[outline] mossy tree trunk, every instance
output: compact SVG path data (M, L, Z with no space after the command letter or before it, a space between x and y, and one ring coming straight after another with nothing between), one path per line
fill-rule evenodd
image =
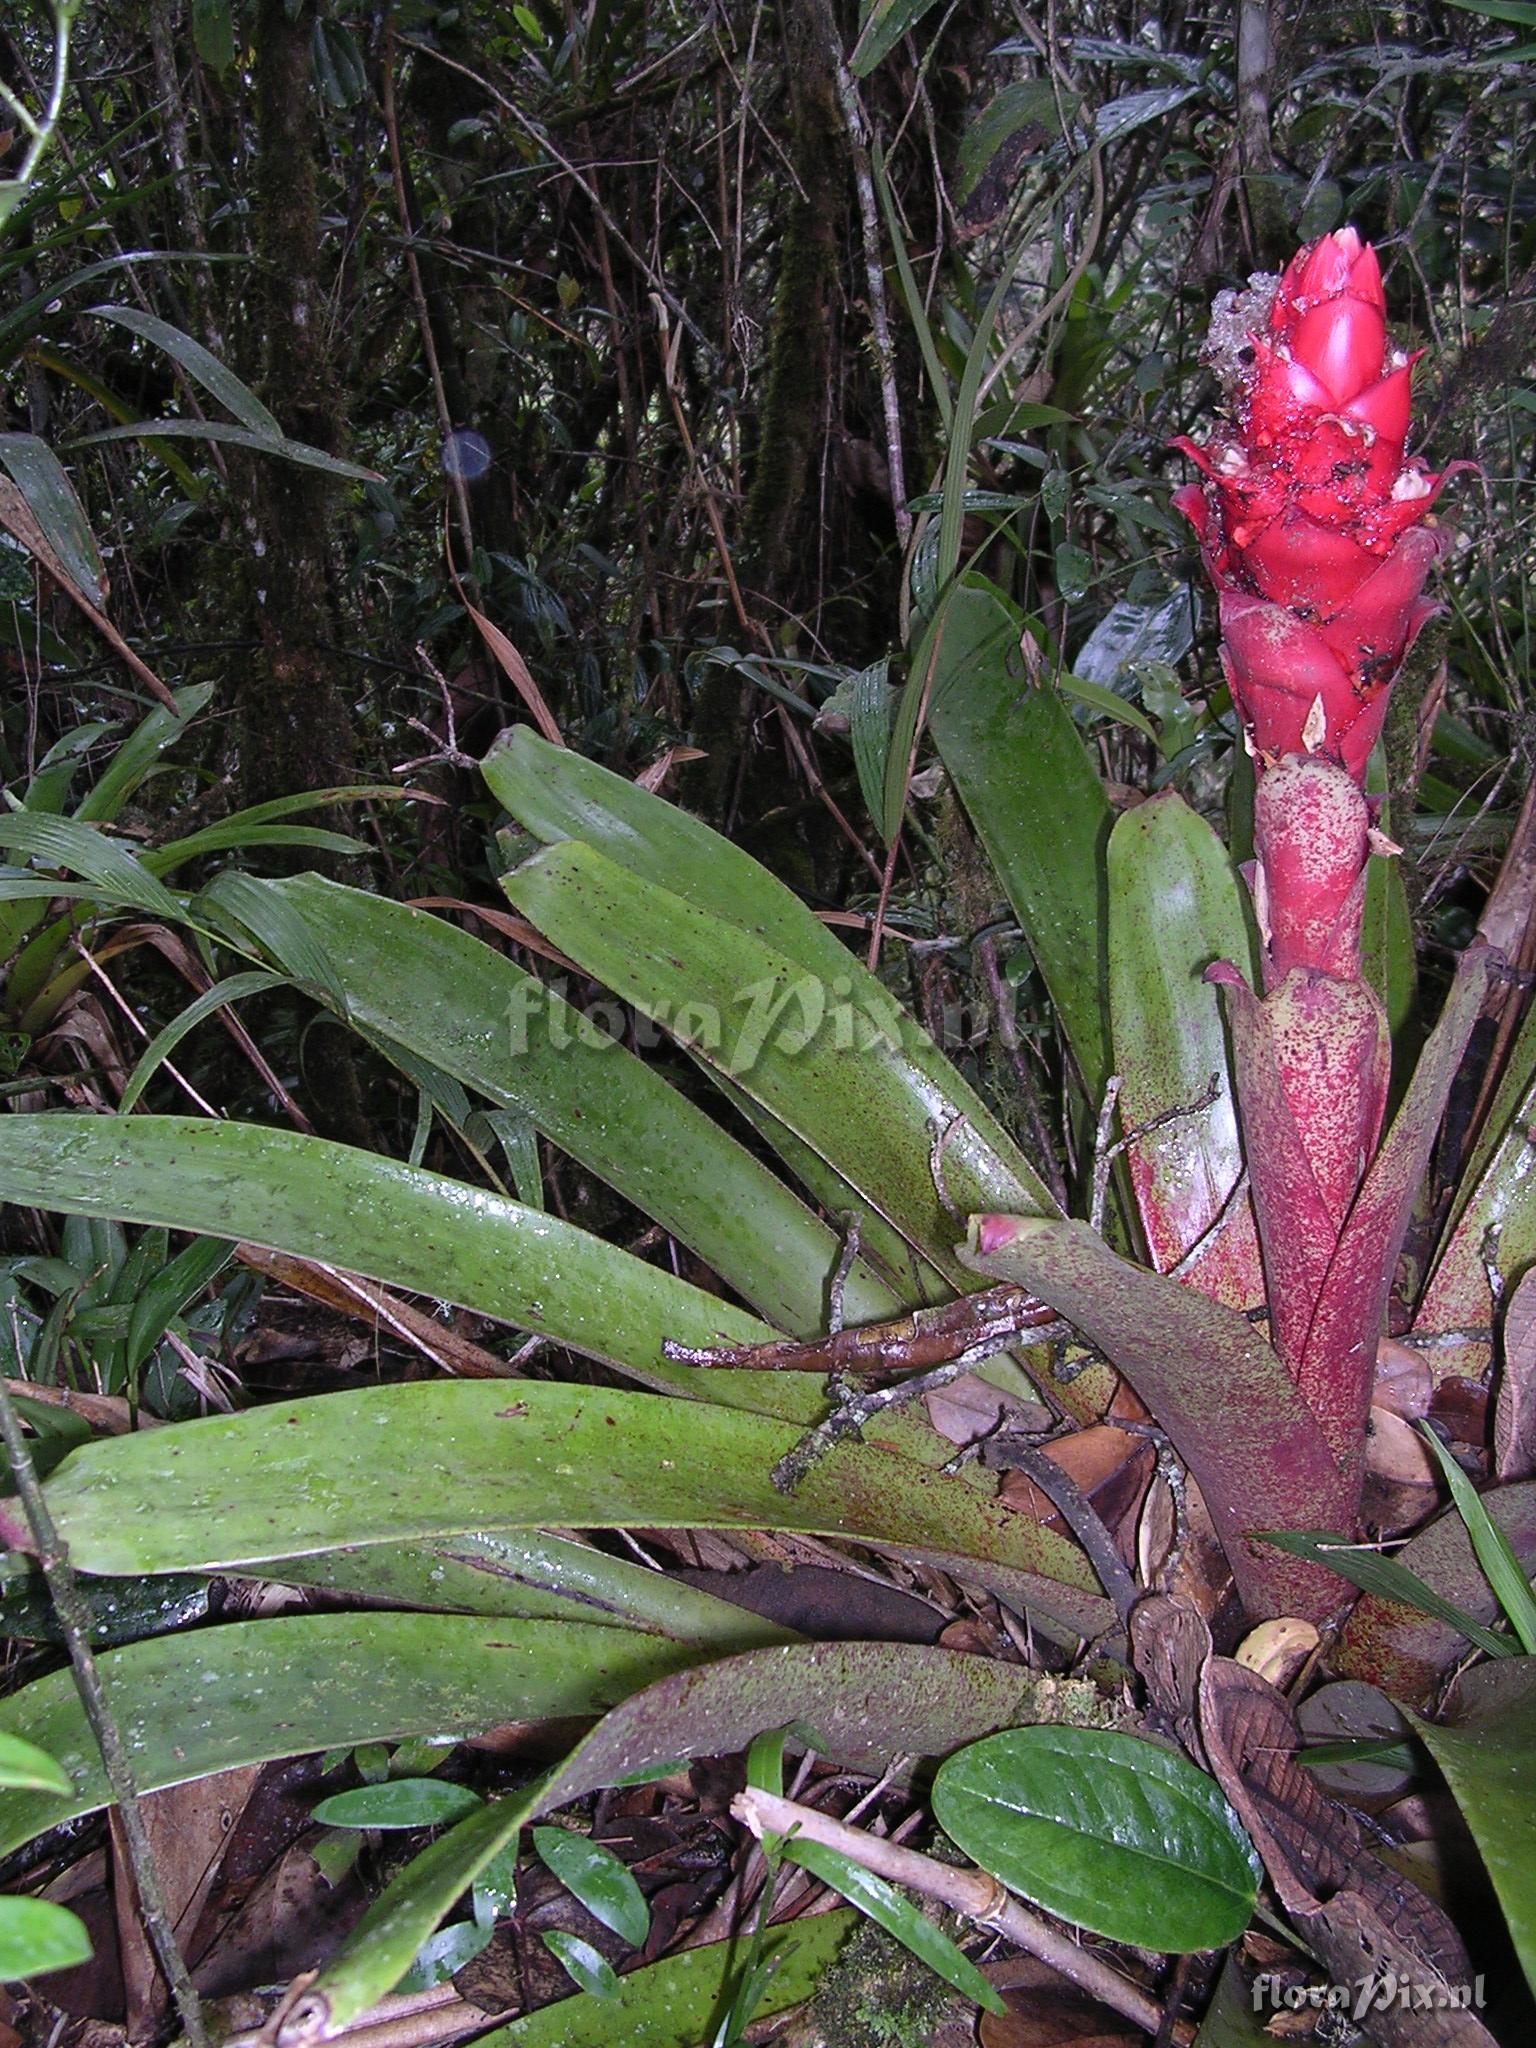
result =
M258 456L246 464L249 550L248 585L260 649L240 676L236 701L241 788L247 803L345 781L352 774L353 740L338 669L343 635L333 569L333 514L339 485L321 471ZM259 0L256 35L255 106L258 158L254 198L257 271L253 281L260 387L288 435L336 454L344 441L344 405L334 370L324 286L316 168L317 114L309 53L315 0L306 0L292 18L283 0Z

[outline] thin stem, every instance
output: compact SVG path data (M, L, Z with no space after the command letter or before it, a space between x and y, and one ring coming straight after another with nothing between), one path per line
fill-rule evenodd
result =
M891 498L899 544L904 553L911 540L913 521L908 508L895 351L888 315L878 209L872 173L868 125L857 86L847 64L828 0L817 0L816 13L832 69L849 144L858 198L872 337L879 372Z
M176 2006L189 2048L208 2048L201 2005L175 1937L139 1802L135 1780L121 1731L109 1705L89 1641L90 1618L65 1546L52 1520L9 1389L0 1380L0 1428L41 1569L58 1618L84 1712L95 1737L121 1821L144 1924Z

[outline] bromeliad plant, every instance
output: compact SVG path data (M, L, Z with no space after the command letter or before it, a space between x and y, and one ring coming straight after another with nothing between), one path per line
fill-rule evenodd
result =
M1216 958L1205 973L1227 993L1236 1093L1263 1276L1242 1269L1250 1238L1203 1278L1213 1292L1264 1300L1272 1346L1298 1397L1273 1403L1291 1421L1272 1437L1279 1527L1356 1528L1378 1343L1398 1255L1451 1081L1478 1009L1491 956L1481 945L1465 956L1451 1000L1385 1147L1380 1144L1392 1063L1386 1007L1361 970L1368 861L1396 854L1362 785L1402 661L1433 609L1422 589L1446 542L1432 511L1445 480L1406 455L1412 360L1388 346L1381 275L1375 252L1349 227L1298 253L1279 279L1260 279L1218 304L1209 351L1231 409L1205 444L1178 441L1204 475L1173 500L1193 525L1219 599L1223 666L1256 779L1249 883L1258 935L1259 993L1230 959ZM981 1221L975 1247L986 1268L1032 1278L1054 1300L1052 1275L1020 1254L1041 1232L993 1217ZM1142 1171L1135 1186L1153 1250L1166 1242L1168 1189ZM1291 1579L1282 1595L1319 1618L1336 1604L1336 1589ZM1267 1568L1254 1559L1238 1567L1254 1602L1283 1597ZM1244 1460L1235 1485L1252 1527L1252 1473ZM1215 1444L1185 1451L1207 1487ZM1216 1480L1218 1514L1230 1482Z
M289 1615L130 1644L101 1658L145 1791L261 1758L419 1732L458 1736L502 1720L606 1715L551 1781L469 1815L404 1872L314 1984L291 2038L340 2029L397 1980L434 1926L535 1815L649 1765L741 1747L758 1731L811 1721L826 1755L928 1752L1062 1710L1012 1666L903 1644L807 1645L706 1595L546 1529L779 1528L937 1565L1030 1615L1047 1640L1119 1656L1138 1587L1079 1503L1076 1541L1004 1502L913 1404L828 1410L827 1371L1024 1359L1066 1421L1097 1424L1130 1383L1204 1495L1248 1617L1340 1612L1345 1582L1261 1532L1357 1529L1377 1340L1404 1231L1490 966L1486 948L1468 954L1384 1139L1389 1034L1361 939L1372 855L1391 855L1361 783L1392 678L1422 621L1439 483L1404 455L1410 364L1389 357L1376 261L1346 230L1223 316L1235 424L1194 452L1207 481L1182 495L1221 593L1228 680L1257 768L1251 902L1213 829L1170 789L1113 819L1077 722L1055 692L1022 684L1013 667L1024 620L983 578L948 575L924 620L895 730L908 745L922 711L1052 995L1085 1106L1117 1082L1137 1261L1062 1208L996 1115L845 944L748 855L648 791L519 728L483 764L491 791L516 824L501 929L574 965L665 1031L729 1107L724 1116L576 1014L548 983L446 920L319 879L223 878L182 897L122 840L112 844L113 903L186 918L206 952L211 1004L249 991L251 962L293 981L395 1062L422 1094L421 1144L436 1119L478 1156L526 1160L529 1125L684 1245L733 1301L543 1211L536 1172L510 1195L290 1132L160 1115L7 1117L0 1180L6 1200L235 1239L475 1309L581 1354L643 1392L543 1378L379 1387L132 1434L73 1453L45 1489L54 1524L81 1571L103 1579L231 1571L391 1602L401 1611ZM1524 1165L1535 1033L1527 1029L1439 1248L1422 1311L1473 1330L1492 1321L1485 1252L1509 1275L1536 1255L1536 1195ZM0 1797L0 1849L109 1798L65 1674L52 1675L0 1707L0 1727L43 1741L71 1770L74 1793ZM1347 1623L1337 1660L1365 1676L1406 1668L1402 1617L1369 1595ZM44 867L91 874L81 845L22 816L7 838L33 892ZM1059 1374L1039 1337L1053 1310L1089 1341ZM153 1080L173 1026L132 1077L134 1101ZM4 1530L23 1549L36 1537L9 1505Z

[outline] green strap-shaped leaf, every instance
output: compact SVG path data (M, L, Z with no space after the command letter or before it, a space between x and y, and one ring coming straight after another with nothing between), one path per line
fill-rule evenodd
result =
M870 1446L843 1443L818 1461L792 1495L779 1495L768 1475L799 1438L797 1427L703 1402L550 1383L427 1382L322 1396L90 1443L64 1461L46 1485L50 1510L77 1566L88 1573L130 1575L262 1564L350 1546L441 1538L466 1530L640 1527L783 1528L860 1540L946 1559L945 1568L1010 1586L1050 1607L1053 1589L1017 1578L1042 1572L1061 1583L1057 1612L1075 1623L1104 1619L1088 1564L1070 1542L948 1476ZM13 1507L0 1506L0 1530L24 1547L26 1532Z
M221 421L173 417L127 423L78 437L72 446L83 447L126 440L153 441L164 438L193 438L246 448L352 481L382 482L378 472L333 456L311 445Z
M936 1926L904 1892L847 1856L820 1843L791 1837L784 1843L784 1855L851 1902L918 1957L944 1981L981 2008L1001 2015L1008 2010L1001 1996L942 1929Z
M495 1616L578 1621L643 1631L724 1654L796 1639L794 1633L724 1599L581 1542L537 1533L476 1531L446 1536L429 1543L400 1543L327 1551L280 1563L281 1581L381 1600L397 1606Z
M620 1975L616 1997L606 2001L585 1997L562 1999L477 2039L476 2048L609 2048L620 2040L629 2048L678 2048L681 2042L706 2041L748 1953L746 1940L739 1939L685 1950L648 1967ZM754 2020L765 2020L810 1999L858 1921L857 1914L847 1908L794 1920L766 1931L759 1954L761 1989L752 2011Z
M1010 1145L993 1143L996 1125L918 1027L873 980L842 975L831 983L743 928L633 875L584 844L569 842L546 849L503 882L513 903L582 967L667 1029L713 1070L720 1071L809 1145L945 1273L957 1273L952 1214L941 1202L931 1166L936 1137L945 1136L941 1164L949 1200L955 1206L1050 1210L1050 1195Z
M1017 628L998 598L968 587L953 594L950 634L971 614L978 629L944 648L929 714L929 729L1009 899L1053 1002L1090 1101L1097 1102L1109 1072L1105 988L1104 849L1111 821L1109 805L1068 711L1054 691L1030 687L1020 669Z
M229 410L241 424L264 438L281 441L284 437L280 422L247 385L198 342L182 330L134 307L101 304L86 310L88 315L115 323L156 346L170 356L186 374Z
M429 1734L450 1738L475 1733L506 1720L588 1715L694 1660L696 1653L662 1639L576 1622L521 1621L515 1630L476 1617L383 1613L288 1616L148 1639L97 1656L109 1703L122 1730L139 1791L149 1792L250 1763L357 1743ZM0 1704L0 1730L44 1747L62 1766L74 1787L66 1797L46 1790L0 1790L0 1855L8 1853L48 1828L111 1803L110 1787L68 1668L34 1681Z
M849 68L855 78L862 78L872 72L903 36L913 30L934 4L936 0L871 0L861 11L861 30L849 60Z
M839 1256L839 1238L768 1168L655 1071L503 955L440 918L308 875L264 886L290 905L320 945L354 1022L430 1059L493 1102L525 1113L544 1134L678 1238L771 1320L796 1335L809 1336L826 1326L827 1284ZM850 1323L895 1313L901 1300L860 1260L849 1274L844 1311Z
M1481 1136L1464 1173L1434 1268L1415 1315L1415 1330L1429 1337L1452 1332L1472 1332L1463 1343L1435 1348L1436 1372L1480 1379L1491 1364L1496 1303L1489 1278L1490 1267L1508 1283L1519 1278L1536 1260L1536 1185L1529 1132L1536 1117L1536 1010L1530 1011L1521 1027Z
M656 1384L727 1398L799 1421L815 1421L825 1409L812 1378L672 1365L661 1356L664 1339L691 1346L771 1342L774 1330L744 1312L562 1221L490 1193L340 1145L279 1130L171 1117L104 1118L62 1115L8 1117L0 1150L0 1200L245 1239L487 1313L515 1326L543 1334Z
M857 1010L876 1016L891 997L828 927L751 856L686 813L567 749L553 748L524 726L504 736L482 766L492 792L525 827L548 844L572 838L595 848L617 866L754 935L767 947L810 971ZM913 1025L902 1041L915 1075L945 1108L965 1115L969 1131L996 1157L1005 1173L1031 1192L1027 1208L1050 1211L1052 1199L1025 1157L924 1031Z
M1165 1272L1209 1232L1228 1203L1244 1167L1229 1070L1227 1042L1217 990L1202 979L1212 961L1225 960L1254 973L1251 931L1237 877L1215 833L1175 792L1165 791L1122 815L1108 844L1109 976L1115 1071L1121 1075L1120 1116L1125 1130L1143 1132L1127 1152L1134 1194L1154 1264ZM1188 1274L1190 1284L1240 1310L1261 1305L1265 1290L1251 1208L1245 1199Z
M175 897L139 862L123 841L72 819L25 811L0 815L0 849L31 858L48 867L60 867L75 873L94 886L103 898L115 904L179 922L183 912Z
M111 822L161 754L180 737L213 696L216 685L210 683L184 687L173 692L177 710L156 704L120 745L88 794L73 813L79 822Z
M1420 1704L1433 1696L1452 1667L1466 1652L1467 1640L1453 1618L1431 1617L1389 1593L1367 1591L1348 1616L1335 1653L1337 1667L1344 1675L1376 1682L1396 1698ZM1456 1513L1447 1511L1396 1552L1396 1562L1434 1590L1452 1613L1463 1609L1483 1626L1498 1619L1498 1603L1477 1560L1464 1524ZM1483 1504L1528 1570L1536 1567L1536 1480L1491 1489L1482 1495Z
M41 533L78 592L94 605L101 603L105 586L105 573L90 524L69 477L48 444L35 435L24 433L0 433L0 461L21 494Z

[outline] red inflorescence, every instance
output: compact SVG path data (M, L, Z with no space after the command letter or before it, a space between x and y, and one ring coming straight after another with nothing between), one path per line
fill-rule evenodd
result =
M1235 423L1202 445L1178 440L1205 478L1178 491L1173 502L1192 522L1220 599L1223 659L1235 703L1261 762L1292 753L1321 754L1342 764L1358 782L1384 719L1390 683L1433 606L1421 593L1445 538L1428 516L1450 469L1437 475L1406 454L1412 361L1387 343L1384 293L1375 252L1347 227L1296 254L1278 281L1264 327L1251 332Z

